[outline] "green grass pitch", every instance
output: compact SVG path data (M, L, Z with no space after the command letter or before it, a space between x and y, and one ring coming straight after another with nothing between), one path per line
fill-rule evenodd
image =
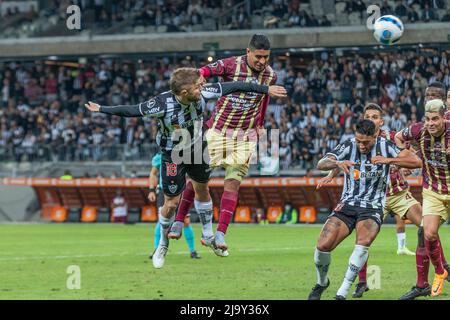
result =
M227 241L230 247L230 257L217 258L211 250L200 245L200 225L194 225L197 249L203 259L197 260L190 259L184 238L171 242L164 269L155 270L148 256L152 249L154 224L124 225L98 224L4 224L0 226L0 299L204 299L270 300L274 299L291 300L306 299L316 280L313 258L314 249L321 225L274 226L244 225L231 225L228 232ZM397 256L395 228L386 224L370 250L369 265L380 266L380 289L368 291L362 299L397 299L416 283L415 257ZM332 299L341 283L354 245L354 233L332 253L332 262L329 273L331 285L323 295L323 299ZM75 275L67 271L70 265L79 266L81 289L68 289L67 284ZM417 239L415 226L407 226L407 242L410 249L414 251ZM450 237L450 229L445 225L440 232L443 245L447 250ZM444 293L439 299L449 299L450 284L445 282ZM432 264L430 270L430 282L435 272Z

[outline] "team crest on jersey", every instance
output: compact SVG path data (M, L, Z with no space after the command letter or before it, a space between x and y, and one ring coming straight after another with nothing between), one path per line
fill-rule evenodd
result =
M178 187L177 185L169 185L169 187L168 187L170 192L173 193L175 193L177 191Z
M218 62L215 62L211 64L208 66L211 68L216 68L218 66Z
M153 107L156 103L156 100L154 99L152 99L148 101L147 106L149 109Z

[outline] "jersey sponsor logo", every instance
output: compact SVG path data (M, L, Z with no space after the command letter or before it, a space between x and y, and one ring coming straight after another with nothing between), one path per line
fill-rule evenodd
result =
M217 86L206 86L201 90L208 92L214 93L218 93L220 92L220 88Z
M381 170L376 170L378 171L362 172L360 175L361 177L370 179L375 178L379 178L383 176L383 171Z
M143 113L148 114L152 114L160 112L161 108L160 106L155 106L156 104L156 100L154 99L152 99L147 102L147 110Z
M358 169L354 169L353 174L353 179L355 180L359 180L360 178L360 171Z
M441 151L442 147L441 143L437 142L435 142L433 146L433 149L436 151Z
M427 163L432 167L441 168L439 169L444 169L448 168L448 165L445 164L435 160L427 160ZM437 154L436 157L437 159Z
M158 107L156 107L151 109L147 112L150 114L153 114L159 112L160 110L160 108Z

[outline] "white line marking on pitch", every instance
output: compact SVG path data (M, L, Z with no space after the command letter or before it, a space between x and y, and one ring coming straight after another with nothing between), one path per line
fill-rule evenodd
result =
M126 256L148 256L150 252L144 253L131 253L124 253L98 254L88 254L70 255L48 256L33 256L11 257L0 257L0 262L15 261L38 260L60 260L65 259L88 258L99 258L103 257ZM300 246L298 247L275 247L255 248L251 248L231 249L230 252L258 252L265 251L263 252L272 251L294 251L311 250L312 253L315 246L309 247ZM181 255L188 254L188 251L169 251L169 254L174 254ZM354 247L354 245L342 245L338 248L350 248ZM206 251L210 251L206 248L202 248Z

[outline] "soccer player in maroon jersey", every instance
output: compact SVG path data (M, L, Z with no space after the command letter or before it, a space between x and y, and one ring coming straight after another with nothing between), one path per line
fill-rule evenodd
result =
M269 96L264 94L237 92L223 97L217 101L214 115L210 120L208 124L209 129L206 135L208 143L211 167L223 167L226 171L223 194L221 199L219 221L214 241L216 247L226 251L228 247L225 241L225 236L228 226L231 221L238 202L238 193L241 182L248 172L250 159L256 147L257 131L263 127L265 114L269 100ZM245 55L223 59L199 69L204 77L220 76L225 81L240 81L271 85L276 83L277 75L268 64L270 53L270 41L264 34L254 34L250 41ZM172 238L179 238L182 234L178 230L193 201L193 190L186 189L176 216L175 222L168 236Z
M445 267L445 260L443 256L443 251L438 232L441 224L447 220L450 212L448 205L450 198L450 155L445 151L450 142L450 124L445 123L444 116L446 110L442 99L438 99L426 101L425 110L425 121L414 124L396 134L396 141L398 145L402 145L407 141L415 141L418 145L419 155L423 163L422 171L423 199L423 219L424 241L426 253L433 264L435 268L435 275L431 290L431 296L437 296L442 293L443 285L448 276L448 272ZM422 274L423 282L427 284L428 272L428 265L426 260L422 266L426 274ZM421 288L413 287L412 291L420 291Z
M422 219L422 209L420 203L410 194L408 182L404 179L403 169L400 169L393 165L390 169L390 180L386 192L386 205L384 209L384 218L391 212L403 220L408 219L419 227ZM374 103L368 103L364 109L363 115L364 119L370 120L375 124L378 135L388 140L394 141L395 131L380 130L384 123L382 116L383 112L380 106ZM367 260L359 273L359 282L353 295L354 299L362 297L363 293L368 290L366 279L367 269ZM333 170L324 178L319 181L318 188L331 181L339 172L339 170Z

